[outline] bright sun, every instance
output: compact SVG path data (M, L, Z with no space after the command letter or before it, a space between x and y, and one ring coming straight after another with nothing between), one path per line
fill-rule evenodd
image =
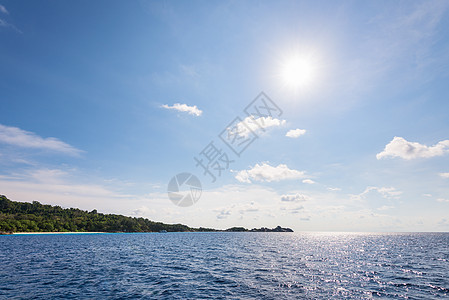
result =
M313 62L310 58L306 57L302 57L299 55L295 55L285 60L282 65L281 74L281 78L284 84L289 87L297 89L298 88L302 89L307 87L311 85L315 78L316 74L315 66Z

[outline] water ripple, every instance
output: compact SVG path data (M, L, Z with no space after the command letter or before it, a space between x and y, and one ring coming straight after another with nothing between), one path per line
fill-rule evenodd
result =
M412 299L449 297L449 282L447 278L449 271L449 233L364 234L320 233L170 233L166 234L114 234L0 236L0 299L30 299L70 298L77 299L202 299L206 298L227 299L314 299L319 298L342 299L401 298Z

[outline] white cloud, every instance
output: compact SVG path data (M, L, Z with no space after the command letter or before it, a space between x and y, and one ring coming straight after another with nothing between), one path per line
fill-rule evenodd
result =
M9 13L6 8L2 5L0 5L0 12L5 14L9 14Z
M198 108L196 105L192 106L189 106L186 104L175 103L174 105L170 106L166 104L163 104L161 107L168 109L173 109L182 112L186 112L189 114L197 116L201 116L201 115L203 111L199 109Z
M14 30L19 33L22 33L22 31L17 28L17 27L10 23L9 23L6 21L2 19L0 19L0 27L5 27L9 28L8 27L13 29Z
M439 176L443 178L449 178L449 172L444 172L446 173L439 173Z
M238 135L247 138L252 132L257 133L271 127L279 127L285 125L287 121L278 119L270 117L263 117L255 118L252 116L250 116L239 122L232 128L227 128L230 135Z
M295 194L287 194L281 195L281 201L286 202L304 202L310 199L308 196L301 194L297 193Z
M10 24L5 21L1 19L0 20L0 26L3 27L7 27L12 26Z
M133 211L133 215L137 217L144 217L150 215L156 215L157 213L157 211L153 209L151 209L146 206L141 206Z
M19 33L23 33L18 28L13 25L14 24L9 23L3 19L0 18L0 27L8 27L13 29L14 30ZM0 13L2 13L8 15L9 13L5 6L1 5L0 6Z
M198 77L199 75L199 74L196 69L195 66L189 65L185 65L181 64L180 67L181 71L188 76L193 77Z
M446 218L442 218L437 224L440 226L448 227L449 226L449 222Z
M302 182L306 184L315 184L316 182L310 179L304 179Z
M251 180L256 181L268 181L266 182L279 181L289 179L294 179L303 178L305 175L303 171L298 171L293 169L289 169L287 165L283 164L280 164L276 167L271 166L267 163L264 162L259 165L258 163L253 167L247 170L239 171L235 177L239 182L251 183Z
M281 202L281 194L272 188L264 186L242 184L234 185L227 185L212 189L205 189L199 202L191 207L179 207L173 204L168 198L166 192L158 191L152 191L152 184L138 185L140 191L150 191L145 194L131 194L137 191L135 187L129 188L125 182L115 181L106 183L100 178L85 176L76 170L64 169L35 169L19 173L0 176L0 192L12 200L31 202L35 200L45 204L59 205L63 207L75 207L85 210L95 209L103 213L114 213L137 217L145 217L151 220L167 223L179 223L194 227L206 227L224 229L236 226L242 226L247 228L274 227L278 225L285 227L294 227L299 215L280 210L280 202L290 208L299 208L300 202ZM37 179L39 173L44 177Z
M427 194L423 194L423 196L428 197L432 197L432 194L426 193Z
M260 210L260 208L256 205L254 201L250 202L252 203L246 204L240 207L239 212L239 213L243 215L243 214L248 213L255 212L259 212Z
M444 203L445 202L449 202L449 199L442 198L438 198L437 201L440 202Z
M289 130L286 134L286 137L294 138L298 138L300 136L305 134L306 132L306 130L304 129L291 129L293 130Z
M352 195L352 199L359 200L364 198L371 192L376 192L380 194L383 198L392 199L397 199L402 193L403 192L397 190L393 187L368 187L360 194L356 195Z
M107 186L74 179L74 172L70 170L50 169L37 169L39 168L8 175L0 175L0 191L12 200L27 201L31 201L36 200L47 204L60 205L64 207L77 207L90 210L96 208L102 211L109 211L122 209L123 201L134 199L132 195L123 194L116 190L117 186L110 190Z
M218 209L213 211L218 212L218 215L215 217L218 219L225 219L229 216L231 215L231 211L229 209L224 208L220 209Z
M16 127L5 126L0 124L0 142L8 144L15 146L26 148L30 148L48 150L59 152L71 155L78 155L84 151L75 148L68 144L63 142L56 138L48 137L50 138L43 138L39 136L34 133L26 131Z
M289 207L281 207L280 210L283 211L287 211L292 214L297 214L301 212L303 209L304 211L304 206L300 205L299 206Z
M35 169L31 171L30 171L25 175L29 177L29 178L36 182L52 184L58 184L63 183L64 178L68 175L68 172L58 169Z
M440 141L440 142L433 146L428 146L420 144L416 142L410 142L401 137L396 137L388 144L387 144L383 152L377 154L375 158L380 159L387 157L399 157L408 160L418 158L428 158L437 156L441 156L449 152L449 140Z
M275 189L265 186L241 184L223 186L216 188L203 190L203 195L197 204L191 207L179 207L173 204L167 197L166 192L153 191L147 194L131 195L126 195L125 190L135 192L136 188L126 189L121 182L111 182L105 185L102 179L99 185L94 184L95 178L90 178L87 184L83 184L79 180L73 180L73 174L68 170L60 170L62 183L58 184L53 184L41 182L29 177L22 179L0 177L0 191L12 200L27 201L37 200L43 203L57 205L64 207L77 207L84 210L96 209L103 213L117 213L131 216L146 217L152 220L167 223L179 223L194 227L204 227L224 229L236 226L242 226L246 228L274 227L278 225L292 228L296 231L303 230L311 230L326 231L333 230L346 231L377 231L410 230L410 228L403 228L396 226L392 215L379 215L384 212L380 210L363 210L363 202L358 203L361 210L354 210L353 202L345 197L338 197L335 193L307 192L307 196L303 195L304 191L292 190L284 193L290 195L299 194L305 196L307 202L281 201L282 194ZM47 173L51 180L59 171L38 170L29 174ZM147 188L142 190L151 191L151 184L146 184ZM410 220L416 221L416 215L409 215ZM308 197L314 200L309 202ZM358 224L356 229L353 224ZM81 181L86 182L84 177Z
M386 205L382 206L376 209L382 211L389 210L394 208L394 206L389 206Z
M331 191L341 191L341 188L335 187L328 187L327 189Z

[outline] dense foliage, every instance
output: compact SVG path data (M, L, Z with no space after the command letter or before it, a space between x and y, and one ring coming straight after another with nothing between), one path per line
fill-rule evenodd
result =
M185 225L179 224L166 224L158 222L154 222L147 219L122 216L123 215L105 214L99 213L95 210L89 212L74 208L64 209L59 206L44 205L36 201L32 203L11 201L4 196L0 196L0 231L9 232L158 232L162 230L169 232L202 231L214 231L213 229L201 228L191 228Z

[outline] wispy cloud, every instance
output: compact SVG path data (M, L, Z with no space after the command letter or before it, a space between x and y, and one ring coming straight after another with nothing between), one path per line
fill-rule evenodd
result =
M181 64L180 67L181 71L185 74L191 77L198 77L199 75L195 66L189 65L185 65Z
M382 205L384 206L382 206L376 209L382 211L389 210L395 208L394 206Z
M250 213L259 212L260 210L260 209L253 200L251 203L242 205L239 209L239 213L242 215L247 214L245 213Z
M54 184L58 184L63 183L65 178L68 174L68 172L58 169L36 169L32 170L27 173L27 177L37 183Z
M449 202L449 199L442 198L438 198L437 201L440 202L445 203Z
M375 156L379 160L383 158L390 157L399 157L408 160L419 158L428 158L437 156L441 156L449 152L449 140L440 141L440 142L433 146L428 146L415 142L410 142L401 137L395 137L390 143L386 145L384 151L383 151Z
M280 210L283 211L287 211L292 214L298 214L305 209L304 206L300 205L292 207L281 207Z
M260 164L257 164L253 167L247 170L239 171L235 177L238 181L242 182L251 183L251 180L255 181L266 182L278 181L290 179L297 179L305 177L305 172L288 168L288 166L284 164L280 164L275 167L271 166L267 163L264 162Z
M424 1L405 7L399 6L400 9L391 11L377 18L376 32L371 37L369 46L376 46L377 62L383 62L385 66L399 66L406 62L408 66L418 67L416 68L420 73L442 61L430 50L438 41L438 30L444 30L444 17L448 10L449 4L447 1Z
M367 27L360 36L358 46L361 50L358 54L346 62L340 69L343 73L336 72L335 82L339 80L338 89L353 93L365 92L376 88L388 77L393 76L392 79L405 86L412 84L417 79L422 83L426 82L442 73L434 71L447 64L448 58L447 44L441 42L441 37L447 27L445 22L449 6L449 1L426 1L410 2L405 6L401 4L390 6L381 5L377 15L370 14L366 23ZM444 50L434 52L436 44Z
M8 27L12 26L12 25L2 19L0 19L0 27Z
M0 5L0 12L4 14L9 14L8 10L2 5Z
M157 211L153 209L151 209L146 206L141 206L133 211L133 215L137 217L144 217L148 215L156 215L157 213Z
M446 173L439 173L439 176L443 178L449 178L449 172L444 172Z
M289 130L286 134L286 137L294 138L298 138L298 137L303 135L307 132L306 131L305 129L291 129L293 130Z
M20 33L22 33L22 31L20 30L14 25L8 22L1 18L0 19L0 27L7 27L11 28L17 32ZM2 14L9 15L9 11L7 10L5 6L1 5L0 6L0 13Z
M261 209L258 204L253 201L249 203L233 204L233 205L226 207L221 207L211 210L215 213L219 213L215 216L217 220L222 220L226 219L231 216L242 218L247 214L250 213L258 213L262 210Z
M402 193L402 191L398 191L393 187L375 187L371 186L366 188L363 192L357 195L352 195L352 199L356 200L360 200L365 198L368 194L372 192L376 192L382 196L383 198L390 199L397 199Z
M445 219L447 218L443 218L439 220L437 224L440 226L445 227L449 227L449 220Z
M75 170L70 170L35 168L30 170L21 171L7 175L0 175L0 191L14 200L27 201L37 200L46 203L61 205L67 207L72 206L88 209L98 208L104 210L112 207L112 201L116 208L120 206L120 201L135 198L130 195L122 194L116 190L111 189L104 185L92 183L87 183L83 180L75 179Z
M335 187L328 187L327 189L331 191L341 191L341 188Z
M83 151L76 148L56 138L51 137L47 138L43 138L39 136L34 133L26 131L16 127L5 126L0 124L0 143L10 144L11 145L24 148L29 148L47 150L58 152L70 155L78 155L83 152Z
M223 208L223 209L216 210L216 212L218 212L217 216L215 217L218 219L225 219L229 216L231 215L231 211L228 209Z
M186 104L175 103L174 105L170 106L166 104L162 104L164 105L160 106L166 109L171 109L176 110L182 112L186 112L191 115L200 116L202 115L203 111L199 109L198 108L196 105L192 106L190 106Z

